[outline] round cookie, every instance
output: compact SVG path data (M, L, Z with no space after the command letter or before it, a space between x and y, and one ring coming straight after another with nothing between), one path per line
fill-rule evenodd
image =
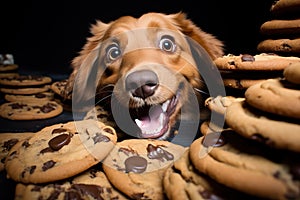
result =
M254 85L248 88L245 92L245 96L247 103L256 108L261 110L279 115L300 119L300 90L294 89L290 89L285 86L286 85L284 81L279 79L270 79L259 84Z
M123 200L127 199L124 195L115 189L109 182L105 174L101 171L95 168L92 168L74 177L70 180L68 180L61 182L44 184L44 185L25 184L19 183L16 185L15 196L15 200L22 200L45 199L55 199L60 200L69 199L73 199L106 200L110 200L114 199Z
M5 160L10 150L17 142L28 139L34 135L34 133L28 132L24 132L20 133L0 133L0 171L4 170L4 166Z
M275 15L276 16L280 16L292 14L298 14L298 18L299 16L300 8L300 4L299 0L275 0L270 9L271 14Z
M238 133L245 137L250 139L259 141L268 145L272 147L282 149L286 149L297 152L300 152L300 144L299 146L300 138L300 125L291 121L285 121L281 118L276 117L260 110L254 108L248 104L244 101L232 103L226 110L225 120L227 125Z
M257 50L261 52L268 52L283 53L287 53L300 54L300 38L296 38L298 39L267 39L260 42L257 46Z
M48 85L43 85L45 86L37 87L32 87L16 88L4 88L0 87L0 92L2 92L8 94L15 94L19 95L17 94L24 95L35 94L45 92L49 90L50 86Z
M300 196L300 191L298 185L300 180L295 180L295 174L291 173L289 168L283 163L275 162L267 157L267 153L276 157L276 153L273 154L264 149L265 146L260 146L240 136L234 132L228 131L229 132L215 133L211 133L205 136L200 137L193 142L190 147L190 160L198 171L207 175L219 183L236 190L258 197L269 199L298 199Z
M300 28L299 23L300 25L300 19L291 19L287 20L281 19L272 19L274 20L267 21L262 24L260 28L260 32L263 34L268 35L285 34L289 35L291 34L296 35L300 33Z
M52 82L52 81L51 77L45 76L40 76L24 75L20 75L16 77L2 78L0 80L0 84L1 84L5 86L18 86L16 87L23 86L35 86L47 84Z
M54 99L54 94L51 92L42 92L44 93L40 93L29 95L20 95L6 94L4 97L6 101L13 102L34 102L49 101Z
M117 138L115 130L111 127L104 124L98 121L92 120L83 120L81 121L74 121L52 125L44 128L38 132L28 140L15 144L11 149L5 161L5 168L7 172L8 178L12 179L18 182L27 183L45 183L60 180L71 177L80 173L95 165L107 156L110 151L114 148Z
M290 83L300 84L300 63L294 63L292 64L286 68L284 69L283 74L283 75L287 81L292 82Z
M246 54L236 55L229 54L218 58L214 60L214 62L217 68L221 70L240 71L247 70L258 71L262 71L260 70L266 71L283 70L292 63L299 62L300 62L300 58L299 57L289 56L282 56L271 54L262 53L260 54L254 55L254 56Z
M1 74L0 72L0 79L3 78L13 78L19 76L19 74L17 73L12 73L14 72L10 73L6 73L2 72Z
M51 90L60 97L62 98L64 97L63 95L64 89L67 84L68 80L66 79L58 81L52 83L51 86ZM72 94L69 94L66 99L69 100L73 99L72 98Z
M143 139L128 139L117 143L115 147L103 161L103 169L110 182L119 190L132 199L154 199L158 200L165 199L164 194L162 180L163 182L163 175L167 167L179 158L185 152L185 147L166 141Z
M175 161L173 165L169 166L165 173L163 178L163 182L164 190L168 198L174 200L181 200L186 199L197 200L212 199L216 200L229 199L235 197L235 198L239 197L239 199L245 199L245 195L240 194L239 192L226 187L223 185L219 184L207 176L201 173L198 173L194 166L192 164L189 158L189 148L184 153L179 159Z
M46 119L54 117L62 113L63 111L63 107L59 104L54 101L38 101L36 102L11 102L3 103L0 107L0 116L7 119L16 120L29 120Z

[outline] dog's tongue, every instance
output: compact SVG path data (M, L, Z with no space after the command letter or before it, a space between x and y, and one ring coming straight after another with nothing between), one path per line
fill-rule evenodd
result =
M166 113L164 113L162 108L161 105L155 105L149 108L148 116L145 116L140 119L135 119L136 123L139 127L141 130L143 139L144 138L155 138L160 136L164 132L163 130L166 123Z

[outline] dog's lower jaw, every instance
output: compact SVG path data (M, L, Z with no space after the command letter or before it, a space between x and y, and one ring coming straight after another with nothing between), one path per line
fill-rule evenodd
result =
M153 105L149 108L147 115L140 118L137 118L134 120L136 124L139 128L140 129L140 133L138 134L140 138L148 138L162 140L166 140L171 135L171 131L170 130L172 125L170 123L170 118L172 115L176 115L176 111L177 107L179 107L178 101L180 92L178 91L176 95L175 95L170 99L161 104Z

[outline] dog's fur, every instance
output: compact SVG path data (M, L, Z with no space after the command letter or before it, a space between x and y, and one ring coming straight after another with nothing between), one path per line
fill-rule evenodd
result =
M111 86L114 88L114 92L120 104L134 111L133 118L140 118L140 126L147 126L139 136L143 138L153 138L166 139L168 136L166 128L169 130L174 124L180 113L181 107L188 102L189 96L187 89L187 83L198 90L203 90L204 86L200 73L195 65L189 44L185 37L188 36L205 49L208 55L212 60L223 55L223 43L212 35L203 31L198 27L181 12L174 14L152 13L145 14L138 18L127 16L122 17L107 24L99 21L91 27L92 36L88 38L86 43L78 56L72 60L73 71L69 78L64 94L66 97L71 95L76 84L78 89L78 97L83 99L87 96L94 96L88 92L88 81L95 80L96 96L101 100L106 97L100 94L108 95L104 91ZM162 122L163 130L151 131L151 120L161 114L162 104L168 100L170 100L166 113ZM112 58L107 55L112 50L119 50L114 52L122 54L111 54ZM171 45L171 49L164 49L164 44ZM154 108L153 111L159 114L150 114L150 108ZM138 34L131 33L129 32L136 29ZM158 129L158 120L153 126ZM201 94L197 92L199 100L201 100ZM160 43L163 39L166 43ZM171 37L164 37L171 34ZM145 42L150 44L140 44ZM151 46L156 48L147 48Z

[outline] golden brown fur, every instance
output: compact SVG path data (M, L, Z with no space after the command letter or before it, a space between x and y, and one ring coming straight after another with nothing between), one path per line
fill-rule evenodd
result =
M152 13L148 13L138 18L127 16L122 17L107 24L99 21L91 27L92 36L88 38L86 43L78 56L72 60L73 71L69 78L65 93L65 97L69 96L73 91L74 84L77 85L79 98L96 95L88 92L88 78L93 71L97 68L97 74L95 79L96 93L101 94L101 91L109 85L114 85L114 92L120 103L131 108L140 108L144 106L151 106L161 104L174 96L179 87L184 85L174 111L169 111L168 116L169 126L173 126L182 105L188 101L188 95L185 80L194 88L203 89L203 84L199 72L195 65L189 45L184 36L188 36L202 46L212 60L223 55L223 43L210 34L203 31L190 20L186 18L184 13L179 12L175 14ZM150 76L158 82L155 86L154 94L142 98L134 93L136 91L131 88L126 90L129 74L146 70L146 76ZM176 45L173 52L164 52L158 48L148 48L154 46L160 32L165 32L166 35L170 34L175 41ZM116 59L109 60L106 54L110 44L114 42L117 39L117 46L121 49L122 55ZM95 60L100 63L97 64L102 67L95 67ZM154 88L152 81L147 87ZM146 43L144 47L146 48L140 48L141 43ZM129 32L132 30L138 30L135 32Z

